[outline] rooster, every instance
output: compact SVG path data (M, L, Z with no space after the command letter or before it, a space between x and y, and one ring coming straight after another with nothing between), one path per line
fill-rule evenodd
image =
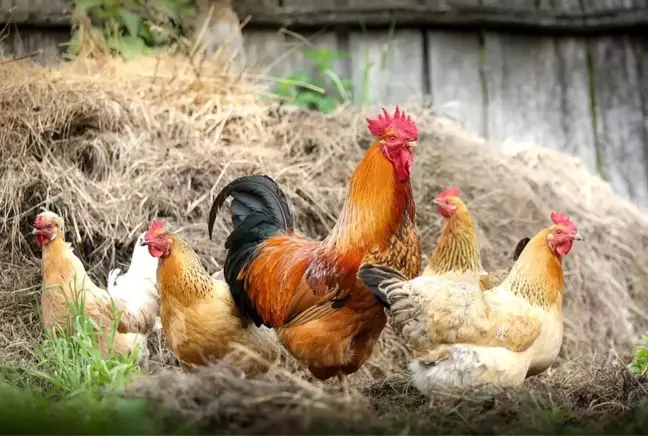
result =
M482 289L489 289L500 284L507 275L509 271L497 271L488 273L483 270L474 220L466 205L461 199L459 189L455 188L447 188L435 198L434 203L438 206L439 212L444 219L442 231L436 246L428 263L422 274L424 276L435 276L442 275L456 281L464 281L468 283L479 283ZM516 260L530 239L522 238L514 250L513 260Z
M485 386L514 387L521 385L525 378L545 371L557 358L562 343L563 329L562 301L563 295L563 281L562 258L570 252L574 241L581 240L575 224L562 213L552 212L553 225L542 230L531 239L503 283L493 289L482 291L476 284L458 283L441 276L422 276L410 281L398 271L386 266L366 264L361 266L358 276L370 290L388 305L392 324L401 334L412 349L415 359L410 365L415 386L428 397L438 390L449 391L471 390Z
M253 375L267 368L267 364L273 361L279 356L280 344L273 330L263 327L258 327L246 320L242 319L225 282L213 278L207 273L193 249L177 235L166 230L162 221L154 220L145 234L141 244L147 246L150 255L158 259L157 277L158 287L161 299L161 320L166 339L170 347L185 369L195 365L201 366L230 355L248 375ZM240 356L233 352L238 344L257 354L257 358L248 359L249 354Z
M128 310L133 313L144 311L147 315L156 317L154 331L161 329L161 322L158 315L159 309L159 295L157 289L157 279L156 279L158 259L150 255L147 249L142 244L145 232L139 235L134 245L130 264L127 272L123 275L120 268L112 269L108 276L107 291L113 298L117 297L126 302Z
M415 224L415 207L410 179L410 172L418 133L414 122L397 108L393 116L383 109L384 115L367 120L370 132L377 137L354 171L340 216L332 231L324 241L309 240L296 235L293 229L294 218L284 194L271 178L264 176L246 176L235 180L222 189L214 201L209 217L208 228L210 238L217 212L230 195L233 199L231 205L231 217L234 229L226 240L227 255L223 274L241 314L258 324L275 328L288 351L320 381L336 376L348 390L344 376L355 373L371 355L375 344L386 323L386 316L383 306L355 276L362 262L382 263L399 269L405 277L414 278L420 272L421 254L419 236Z
M107 340L111 330L114 317L120 317L113 343L113 351L120 353L129 352L139 346L139 360L145 362L148 352L145 335L150 332L154 324L154 317L141 312L131 313L128 309L128 304L119 297L112 298L106 291L100 288L92 282L79 258L75 255L69 243L64 240L64 222L61 217L49 210L38 215L35 219L33 233L39 246L42 250L42 264L43 290L41 298L41 305L44 327L51 334L55 334L58 326L67 332L70 327L70 302L83 299L85 304L84 311L98 326L103 334L98 336L98 344L104 355L108 354L109 348Z

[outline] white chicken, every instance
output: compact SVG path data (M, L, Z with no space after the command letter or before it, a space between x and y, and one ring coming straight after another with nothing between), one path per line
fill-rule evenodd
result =
M155 326L152 331L157 331L161 329L161 321L159 315L159 303L160 299L157 287L157 275L158 260L149 254L147 247L141 245L145 232L143 232L138 238L134 245L131 261L127 272L123 275L120 268L112 269L108 276L108 292L113 298L117 297L125 302L128 310L132 313L144 312L155 316Z

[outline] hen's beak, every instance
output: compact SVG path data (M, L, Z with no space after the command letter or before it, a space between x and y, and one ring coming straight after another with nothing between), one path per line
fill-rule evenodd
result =
M149 241L145 240L141 240L143 241L139 244L142 246L147 246L149 245Z
M408 142L407 144L409 148L416 148L417 146L417 142L415 141L410 141L412 142Z
M441 204L440 203L439 200L435 198L434 200L433 198L433 203L437 205Z
M573 235L573 240L580 241L584 240L583 239L580 234L576 233L577 234Z
M44 233L43 232L43 231L37 228L34 228L32 231L32 235L36 235Z

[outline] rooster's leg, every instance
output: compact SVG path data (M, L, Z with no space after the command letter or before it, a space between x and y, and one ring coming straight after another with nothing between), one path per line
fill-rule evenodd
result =
M350 390L346 376L340 373L337 376L339 382L344 396L347 401L351 400Z

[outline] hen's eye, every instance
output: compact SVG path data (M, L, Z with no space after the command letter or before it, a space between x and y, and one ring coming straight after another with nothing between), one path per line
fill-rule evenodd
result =
M396 137L392 135L393 136L389 136L388 139L390 142L394 142L396 139Z
M563 233L562 230L558 229L557 231L556 229L556 234L559 235L561 235Z
M158 240L162 240L163 239L163 235L158 235L157 238Z

